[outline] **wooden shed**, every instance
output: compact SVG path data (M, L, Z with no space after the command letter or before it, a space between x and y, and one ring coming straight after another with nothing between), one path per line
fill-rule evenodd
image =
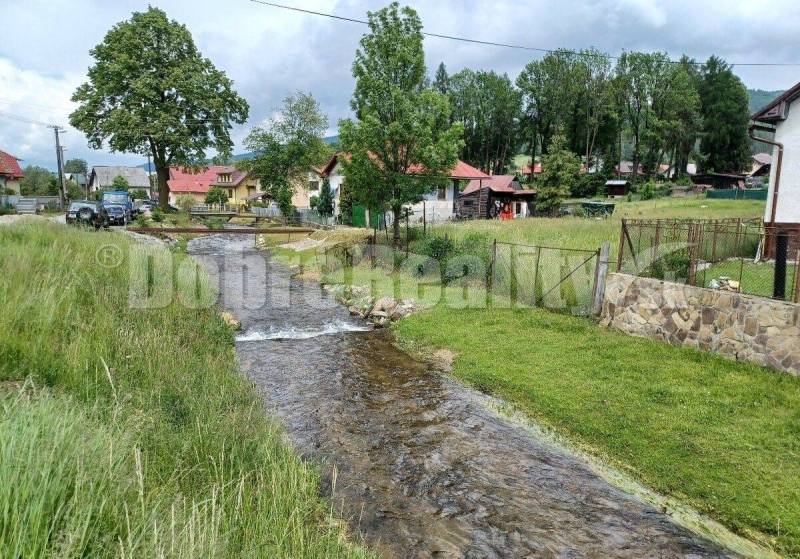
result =
M631 184L628 180L620 179L610 180L606 181L605 185L605 189L607 196L616 197L626 196L629 193Z
M532 203L536 196L536 191L523 188L515 175L496 175L488 179L472 180L459 197L458 212L460 217L464 219L486 219L493 218L510 219L529 216L533 213Z

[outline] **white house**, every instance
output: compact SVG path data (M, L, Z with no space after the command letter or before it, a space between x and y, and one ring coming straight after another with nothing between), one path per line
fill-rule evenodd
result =
M425 195L422 201L410 206L412 214L411 220L422 221L423 215L428 222L442 221L450 219L454 216L458 209L458 200L461 185L473 180L489 180L490 176L464 162L459 160L448 175L449 185ZM334 200L334 214L338 215L340 211L340 199L341 189L345 179L342 166L342 159L349 156L345 153L337 153L321 168L317 170L320 181L326 177L328 178ZM414 168L407 170L407 174L423 174L425 170ZM310 183L314 182L315 178L310 178Z
M772 130L767 125L774 127L774 138L772 142L759 138L759 140L774 144L772 153L768 195L764 218L765 223L774 229L788 232L795 236L800 235L800 83L798 83L757 112L751 117L755 123L751 129ZM798 244L797 236L793 244Z

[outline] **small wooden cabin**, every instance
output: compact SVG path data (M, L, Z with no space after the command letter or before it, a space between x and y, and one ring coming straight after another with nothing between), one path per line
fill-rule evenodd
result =
M622 179L617 179L615 180L608 180L605 184L605 191L607 196L614 197L622 197L628 194L631 186L630 181Z
M504 219L526 217L533 213L533 204L537 191L523 188L515 175L496 175L488 179L472 180L459 197L458 212L461 219L487 219L500 218Z
M695 185L708 185L715 189L745 189L745 176L740 174L720 173L704 173L692 176L691 179Z

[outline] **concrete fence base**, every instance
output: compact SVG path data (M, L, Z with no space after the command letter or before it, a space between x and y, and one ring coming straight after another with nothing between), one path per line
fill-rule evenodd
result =
M603 324L632 335L641 336L664 341L675 345L712 351L736 360L749 362L800 375L800 305L736 293L690 286L614 272L607 277L601 319Z

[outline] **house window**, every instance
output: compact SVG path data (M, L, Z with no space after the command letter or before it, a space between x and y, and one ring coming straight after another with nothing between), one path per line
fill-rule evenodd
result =
M227 183L231 182L231 174L229 173L220 173L219 176L218 182L223 183Z
M315 180L310 180L309 183L309 190L312 191L317 191L319 188L319 181Z
M437 192L437 196L438 200L446 200L447 194L447 187L440 187Z
M226 189L227 194L228 198L233 198L233 190L231 189Z
M521 204L520 202L516 202L515 205L515 214L519 215L520 213L521 215Z
M472 207L474 201L471 199L464 199L462 202L463 206L466 207Z

